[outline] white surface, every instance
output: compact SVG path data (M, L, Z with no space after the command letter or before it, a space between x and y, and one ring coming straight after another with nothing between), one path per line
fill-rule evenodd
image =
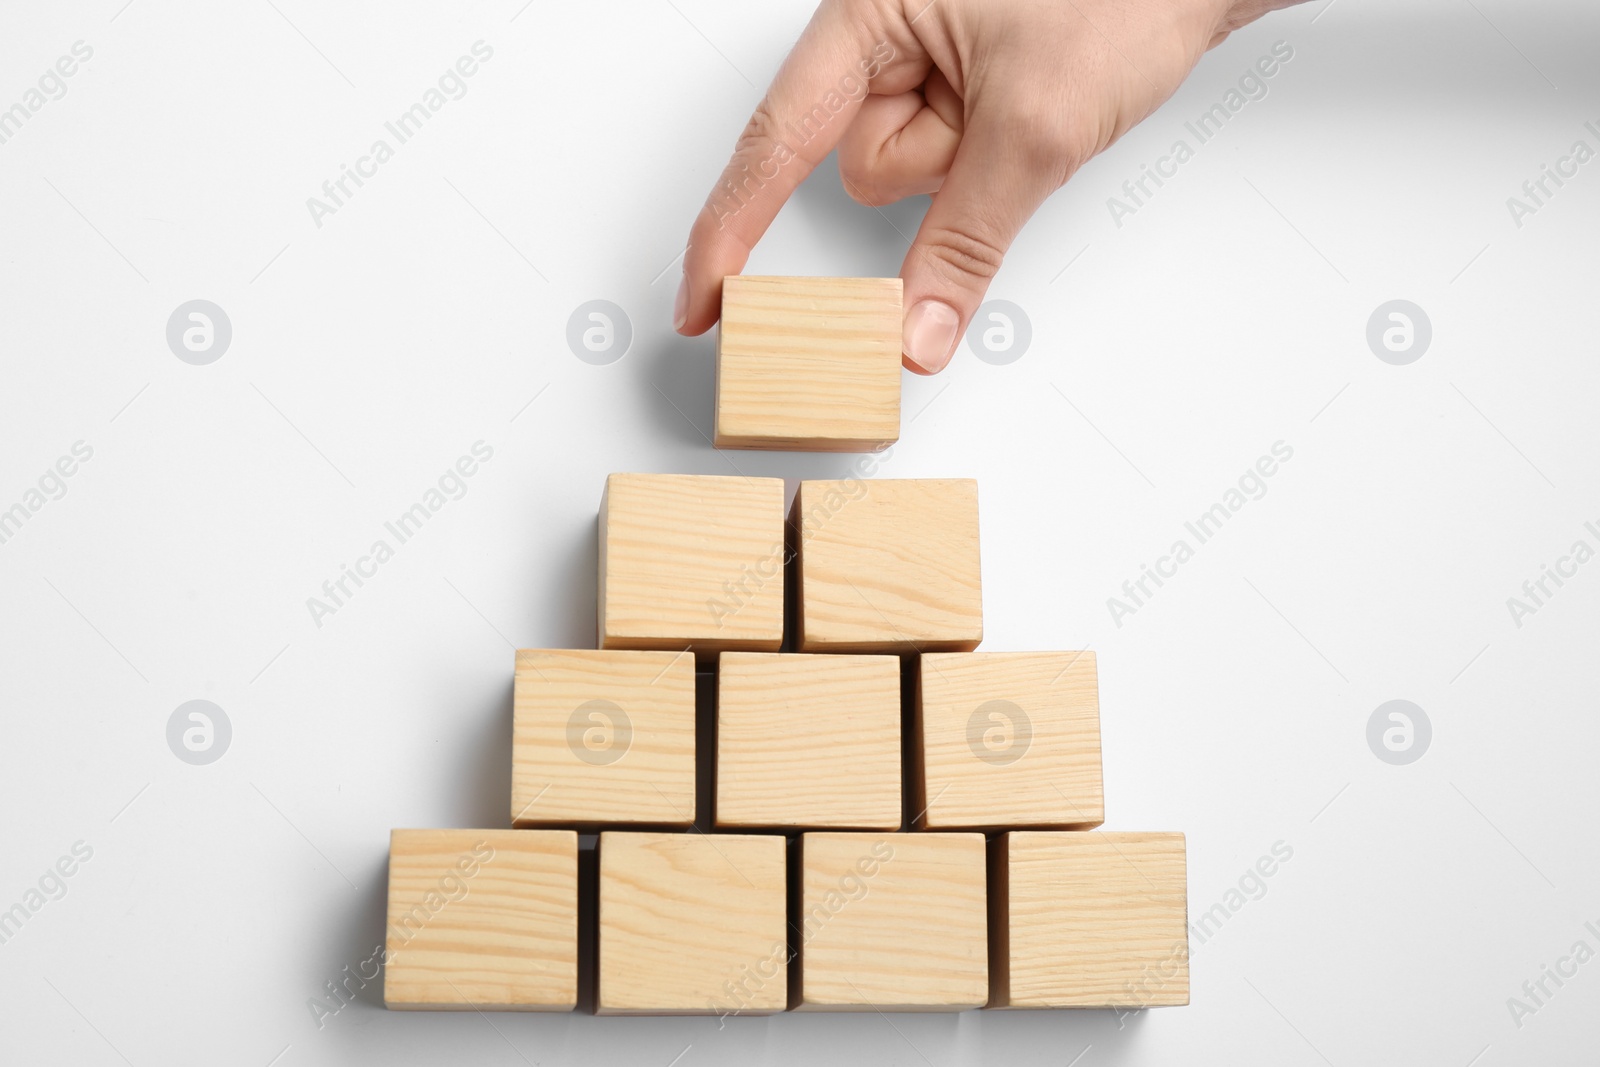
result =
M1193 1005L1136 1017L1064 1013L655 1020L385 1013L376 984L319 1030L306 1002L380 940L388 828L505 822L511 646L582 644L592 637L593 526L604 474L619 469L827 476L845 459L712 452L710 342L670 336L675 254L756 97L809 12L726 3L359 5L107 2L9 7L0 18L0 108L80 39L94 56L0 151L5 234L0 263L0 509L81 439L94 456L1 550L1 909L81 839L94 854L0 951L0 1060L21 1063L680 1063L796 1063L823 1057L889 1063L1573 1064L1593 1054L1600 962L1589 962L1518 1028L1505 1003L1600 921L1595 710L1600 563L1589 564L1518 629L1505 603L1600 518L1595 311L1600 162L1592 162L1519 230L1504 201L1600 121L1600 16L1586 3L1342 1L1273 15L1209 55L1178 97L1051 200L1022 238L992 292L1027 309L1034 346L1008 367L961 355L937 380L906 379L906 429L883 474L980 478L988 649L1096 647L1101 660L1108 828L1186 831L1192 916L1217 903L1278 840L1294 855L1194 956ZM842 194L829 164L781 217L749 268L760 273L893 274L922 208L860 209ZM1144 210L1114 227L1104 202L1280 39L1296 57ZM315 228L304 203L480 38L494 57L344 208ZM1114 627L1105 603L1279 439L1295 458L1137 614ZM345 607L316 627L305 604L479 439L494 457ZM563 341L568 314L594 297L622 304L636 330L631 352L610 367L580 363ZM220 303L233 321L233 346L209 367L176 360L163 334L173 308L197 296ZM176 760L163 733L174 707L200 697L224 707L235 734L222 760L200 768ZM1389 767L1366 747L1367 717L1393 697L1425 707L1435 738L1421 762ZM1380 363L1363 337L1372 309L1400 297L1427 309L1433 347L1410 367Z

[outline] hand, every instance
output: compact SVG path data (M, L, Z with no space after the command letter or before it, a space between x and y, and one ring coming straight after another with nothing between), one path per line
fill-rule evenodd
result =
M876 206L926 192L934 198L902 266L905 306L902 349L906 368L926 374L943 370L1019 230L1048 195L1171 96L1204 52L1238 28L1288 0L824 0L738 140L732 159L693 226L675 310L675 329L694 336L710 328L719 316L722 277L742 271L749 253L795 188L836 146L844 188L860 203Z

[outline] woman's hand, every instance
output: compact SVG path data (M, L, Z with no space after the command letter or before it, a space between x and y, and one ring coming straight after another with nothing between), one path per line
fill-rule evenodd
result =
M1171 95L1204 53L1238 27L1291 0L824 0L737 142L732 159L692 228L673 325L684 334L702 334L718 319L723 276L741 272L751 250L795 188L836 146L845 189L860 203L879 206L916 194L933 193L931 206L902 265L905 306L902 349L906 368L927 374L943 370L1017 233L1046 197Z

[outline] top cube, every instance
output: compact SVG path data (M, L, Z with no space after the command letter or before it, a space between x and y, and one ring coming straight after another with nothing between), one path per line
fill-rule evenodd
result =
M716 448L837 452L878 452L897 441L900 429L902 286L900 278L823 278L736 276L725 277L716 364L715 443Z

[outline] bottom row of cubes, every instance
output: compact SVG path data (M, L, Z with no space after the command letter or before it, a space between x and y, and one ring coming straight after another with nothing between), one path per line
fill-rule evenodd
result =
M988 839L978 833L814 832L787 839L781 835L611 832L599 834L594 1009L600 1014L761 1014L790 1010L959 1010L972 1008L1145 1007L1189 1002L1185 840L1181 833L1014 831ZM390 851L385 1003L396 1009L571 1010L578 1005L580 864L577 833L560 830L394 830Z

